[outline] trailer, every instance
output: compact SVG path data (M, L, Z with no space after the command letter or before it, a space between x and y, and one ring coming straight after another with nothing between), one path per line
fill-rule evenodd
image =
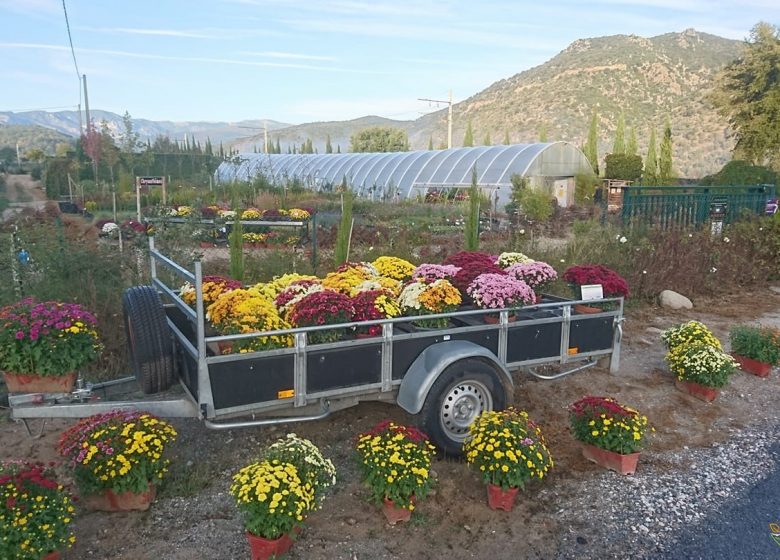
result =
M447 328L423 329L413 325L414 317L399 317L390 319L222 336L210 331L205 316L202 289L202 264L196 259L190 271L158 251L150 237L151 285L130 287L123 295L124 318L134 376L93 386L81 384L69 395L25 394L9 395L13 418L25 421L32 418L82 417L116 408L136 408L165 417L191 417L201 419L207 428L218 430L320 420L336 411L372 400L394 403L418 418L421 426L444 452L458 456L472 420L484 410L500 410L511 404L514 392L513 372L547 380L557 379L602 363L614 374L619 368L623 315L623 298L605 298L583 302L545 295L537 305L497 310L467 308L425 318L447 318ZM221 354L218 345L242 339L287 334L295 339L292 347L256 352ZM336 343L310 344L307 337L315 330L340 328L347 333L371 325L381 325L381 335L367 338L346 335ZM134 401L95 400L95 395L107 385L136 381L147 398ZM184 303L172 281L165 282L158 272L164 270L181 285L186 280L196 287L195 309ZM178 396L168 397L165 393L174 386L179 387ZM485 322L487 314L499 318L496 323ZM592 307L581 311L583 303Z

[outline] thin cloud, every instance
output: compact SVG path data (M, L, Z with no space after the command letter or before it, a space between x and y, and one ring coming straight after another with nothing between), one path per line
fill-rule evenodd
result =
M301 60L324 61L336 61L337 59L333 57L327 56L312 55L288 52L268 51L239 51L238 54L242 55L251 56L271 58Z
M208 34L198 30L157 29L143 28L83 28L90 30L104 33L141 35L174 37L185 38L208 39L214 39L218 38L216 35Z
M54 0L0 0L0 11L6 11L28 16L39 16L43 15L48 16L61 13L62 9L61 3Z
M358 16L368 16L375 15L385 17L407 18L412 17L433 17L440 18L451 14L452 10L449 2L435 1L419 1L415 3L393 2L369 2L350 0L331 0L313 3L300 3L295 6L296 10L311 12ZM278 6L289 7L289 0L223 0L228 3L259 7Z

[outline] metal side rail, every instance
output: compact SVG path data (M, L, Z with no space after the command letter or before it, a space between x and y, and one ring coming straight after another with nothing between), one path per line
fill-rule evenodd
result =
M540 374L532 367L527 368L528 373L537 378L545 380L552 380L557 379L594 366L598 363L596 360L588 360L588 361L580 365L556 374L548 375Z
M326 400L322 402L322 412L316 415L304 416L292 416L245 421L227 422L215 422L208 420L204 420L204 425L208 428L214 430L222 430L275 425L290 423L315 421L327 418L331 413L329 401Z

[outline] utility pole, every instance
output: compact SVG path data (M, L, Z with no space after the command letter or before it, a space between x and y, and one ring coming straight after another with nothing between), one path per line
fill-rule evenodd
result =
M418 98L418 100L423 101L427 101L430 103L448 103L448 128L447 147L448 149L452 148L452 130L453 118L452 109L453 105L452 100L452 90L450 90L448 100L442 100L423 98Z
M84 94L85 108L86 126L86 130L88 134L91 129L91 125L89 105L88 99L87 86L87 82L86 73L83 76L83 84Z
M83 124L81 110L81 103L78 104L78 109L79 129L79 135L83 135Z

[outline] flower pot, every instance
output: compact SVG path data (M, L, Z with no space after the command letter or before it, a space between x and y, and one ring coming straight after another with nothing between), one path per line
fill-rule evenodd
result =
M250 546L252 560L266 560L272 558L277 558L287 553L293 547L293 541L289 534L285 534L276 539L267 539L247 531L246 536Z
M232 353L233 343L228 341L221 341L217 343L220 356L221 355L228 354Z
M701 400L708 402L714 401L718 395L719 389L702 385L695 382L676 380L675 385L680 391L689 393L691 395Z
M53 551L41 557L41 560L60 560L61 556L61 555L60 551Z
M408 522L411 518L412 511L410 509L397 506L393 501L386 498L384 498L382 511L390 525L394 525L399 522Z
M82 500L86 508L97 511L115 512L122 511L143 511L148 510L156 495L156 487L149 482L148 490L140 493L132 492L115 493L112 489L104 489L101 493L84 496Z
M601 313L603 310L597 307L588 306L583 304L574 304L573 308L575 312L583 314L590 314Z
M43 376L32 374L26 374L3 372L8 392L14 393L18 392L29 393L68 393L72 391L77 375L76 371L64 375L54 376L55 375Z
M483 321L487 324L498 324L500 321L500 315L494 314L487 314L483 316ZM508 320L509 323L515 322L518 319L515 313L509 315Z
M496 510L512 511L514 507L516 496L519 490L519 487L513 487L506 490L503 490L501 486L491 484L487 484L487 488L488 504L491 509Z
M750 373L763 378L767 378L772 370L772 364L758 361L738 354L732 353L732 357L740 364L740 369L748 373Z
M359 332L355 333L355 338L358 339L363 339L376 338L382 335L376 334L374 334Z
M215 244L211 242L208 242L200 241L199 246L200 244L200 248L211 248L215 247Z
M640 452L628 454L622 454L615 452L606 450L590 444L585 444L582 449L582 453L585 458L603 467L617 472L624 475L634 474L637 468Z

